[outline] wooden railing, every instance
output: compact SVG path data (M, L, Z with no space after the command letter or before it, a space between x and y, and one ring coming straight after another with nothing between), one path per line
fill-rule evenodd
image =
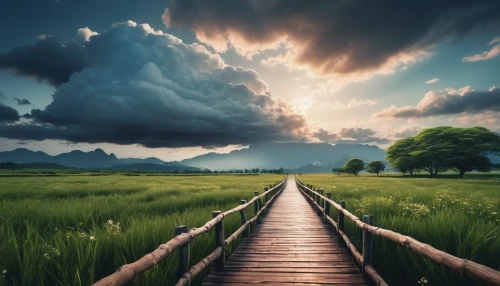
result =
M330 223L337 233L339 239L344 241L357 261L361 266L363 274L371 277L377 285L388 285L371 265L372 257L372 234L397 243L415 252L440 264L445 265L465 275L469 275L482 280L493 285L500 285L500 272L484 265L479 264L469 260L456 257L410 237L393 231L373 226L373 216L363 215L363 221L345 209L345 202L341 201L337 203L331 200L332 194L327 192L325 197L322 189L317 189L310 185L305 185L302 181L296 180L297 187L306 198L311 202L318 212L322 216L324 221ZM355 223L356 227L360 228L363 232L362 254L357 250L347 235L344 230L344 217L347 217ZM338 210L338 218L337 222L329 216L331 206Z
M275 186L271 185L264 188L264 192L261 196L256 192L254 192L255 197L248 202L242 200L240 206L224 212L216 211L212 213L213 219L209 221L202 227L190 229L186 226L182 226L176 227L176 236L167 242L161 245L154 251L144 256L140 259L132 263L121 266L116 272L104 278L93 284L95 286L112 286L124 285L130 282L138 275L151 268L169 256L174 250L178 249L179 253L178 257L177 274L178 281L176 285L188 285L200 272L213 263L216 268L220 268L224 267L225 259L225 249L241 235L246 238L250 233L250 226L253 222L260 223L260 217L268 209L275 199L282 191L286 185L286 177L280 183ZM190 268L190 242L200 235L207 232L215 227L215 239L216 247L214 251ZM224 239L223 219L228 216L237 212L240 212L241 227L232 234L226 239ZM253 204L255 216L247 221L245 212L246 208ZM264 203L260 202L263 198Z

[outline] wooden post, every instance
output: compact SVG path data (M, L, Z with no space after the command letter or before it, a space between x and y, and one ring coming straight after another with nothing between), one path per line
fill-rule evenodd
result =
M364 277L368 277L365 270L365 266L370 264L372 263L373 247L372 235L371 233L367 231L363 231L363 243L362 250L363 258L362 269L362 273ZM373 215L363 215L363 221L364 223L369 225L373 225Z
M190 262L190 243L187 243L186 245L179 247L178 252L177 278L178 279L179 279L189 270ZM189 228L187 226L183 225L184 226L179 226L175 227L175 236L188 232Z
M343 239L341 235L340 236L340 231L344 231L344 213L340 211L338 211L338 225L337 229L338 239L340 242L343 242ZM345 201L339 201L339 205L344 209L345 209Z
M318 204L319 206L324 207L323 199L319 196L318 197L318 202L319 200ZM323 193L323 189L318 189L318 193L321 195L325 194Z
M260 202L260 198L259 198L255 201L254 206L254 212L256 216L259 211L260 211L260 207L261 203ZM261 222L261 217L259 217L261 216L257 217L256 224L260 224ZM256 190L254 193L254 194L257 198L259 195L259 194Z
M325 200L322 202L324 203L323 208L324 206L324 218L323 218L326 223L327 219L327 216L330 216L330 203ZM330 199L332 198L332 193L326 193L327 198Z
M269 189L268 187L264 187L263 190L265 194L264 198L265 202L264 200L264 205L266 205L268 201L268 195L266 192L269 190Z
M247 222L246 213L245 215L245 210L241 210L240 213L241 226L242 225L243 225ZM245 238L249 236L249 230L248 226L244 229L243 233L243 237L245 237ZM241 200L240 205L246 204L246 200Z
M214 227L215 233L215 243L216 247L222 246L223 248L222 255L221 253L220 257L215 260L214 264L214 268L216 269L220 269L224 268L225 264L225 260L224 235L223 221L219 221L221 222L215 224L215 229ZM221 211L213 211L212 213L212 217L214 218L221 214Z

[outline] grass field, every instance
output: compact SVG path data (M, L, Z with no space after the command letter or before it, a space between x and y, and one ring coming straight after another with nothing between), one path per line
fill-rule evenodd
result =
M362 176L358 177L326 174L322 175L304 175L297 177L304 182L332 193L333 201L345 200L347 209L359 217L370 214L374 215L374 225L396 231L414 238L453 255L480 263L498 270L500 265L500 181L494 176L486 176L487 180L478 180L479 176L472 176L473 180L415 178ZM390 241L374 237L374 266L390 285L419 285L418 281L424 276L430 285L478 285L479 282L463 276L418 255ZM361 251L362 233L350 220L346 219L346 231ZM337 218L337 211L331 211L332 217Z
M100 278L112 273L120 266L137 260L174 236L174 228L179 225L200 226L210 219L213 210L229 210L238 205L241 199L252 199L254 191L262 191L262 186L281 181L282 175L177 176L127 176L123 174L114 174L105 176L79 175L63 175L68 173L63 171L61 176L15 176L0 177L0 270L3 276L0 280L0 285L88 285ZM174 281L176 251L171 257L140 277L139 285L171 285ZM215 248L213 234L209 232L197 238L192 244L191 262L197 262ZM239 227L239 215L233 215L224 220L226 236ZM253 216L253 207L247 211L247 216Z

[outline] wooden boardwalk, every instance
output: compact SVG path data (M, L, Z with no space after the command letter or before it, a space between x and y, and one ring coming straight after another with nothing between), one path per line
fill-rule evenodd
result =
M204 285L228 285L232 286L254 284L281 285L367 285L345 246L339 243L329 227L322 222L320 218L296 187L294 178L290 177L284 191L276 200L273 205L252 234L241 242L225 264L225 268L220 270L214 269L205 280Z

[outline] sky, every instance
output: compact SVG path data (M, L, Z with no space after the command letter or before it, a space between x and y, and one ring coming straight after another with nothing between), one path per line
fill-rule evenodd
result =
M87 151L100 148L119 157L157 157L166 161L179 160L210 152L227 152L256 143L293 142L362 143L387 148L395 140L416 134L424 128L445 125L459 127L483 126L500 133L500 2L495 0L453 1L361 1L330 0L326 1L180 0L110 0L106 1L44 0L37 1L9 0L0 3L0 16L5 24L0 28L0 151L24 148L43 151L52 155L77 149Z

